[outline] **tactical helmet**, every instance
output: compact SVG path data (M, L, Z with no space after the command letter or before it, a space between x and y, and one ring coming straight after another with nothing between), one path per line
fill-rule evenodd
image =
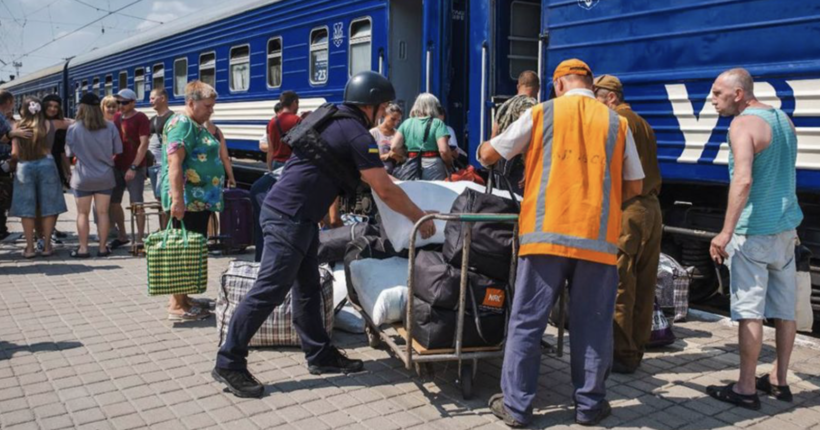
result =
M372 71L364 71L353 76L348 82L345 88L344 95L344 102L357 105L377 105L394 100L396 95L395 90L391 82L386 78L380 74Z

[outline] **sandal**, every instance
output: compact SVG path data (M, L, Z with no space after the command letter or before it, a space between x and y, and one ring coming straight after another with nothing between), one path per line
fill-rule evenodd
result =
M52 249L47 252L45 251L41 252L41 256L44 257L49 257L53 255L54 254L54 250Z
M181 314L171 313L168 314L168 320L175 322L186 322L197 321L208 318L212 315L209 311L206 311L198 307L192 307L188 310Z
M760 410L761 406L760 400L757 394L744 395L736 392L734 390L735 383L731 383L723 387L711 385L706 388L706 392L712 397L718 400L751 410Z
M106 249L105 251L98 251L96 255L98 256L96 257L107 257L111 255L111 250L107 248Z
M189 297L188 300L190 304L194 307L198 307L207 310L215 310L215 301L211 299L207 298L195 298Z
M767 374L756 378L756 389L763 392L768 395L774 396L776 399L787 402L793 402L793 396L788 385L772 385L770 379L770 375Z
M108 246L111 250L115 250L120 247L126 245L131 241L127 239L123 241L123 240L116 239L112 241L111 241Z
M24 250L23 257L26 259L32 259L36 257L37 256L37 252L35 251L33 251L29 253L26 253Z
M83 253L79 252L79 248L71 251L70 255L72 258L85 259L90 258L90 254L87 252Z

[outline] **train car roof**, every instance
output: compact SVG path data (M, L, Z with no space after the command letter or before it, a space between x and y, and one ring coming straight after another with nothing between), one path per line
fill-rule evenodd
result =
M112 44L78 56L70 61L70 67L85 64L115 54L181 33L230 17L271 4L283 1L284 0L236 0L207 11L197 12L190 17L169 22L152 28L142 33Z
M61 63L41 69L17 79L7 82L0 86L0 89L6 89L14 87L46 77L54 74L58 74L62 73L65 63L61 61Z

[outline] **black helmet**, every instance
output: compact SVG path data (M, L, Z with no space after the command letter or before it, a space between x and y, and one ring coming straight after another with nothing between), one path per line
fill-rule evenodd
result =
M372 71L365 71L357 74L350 79L345 87L344 96L344 102L357 105L378 105L395 99L395 91L393 86L390 81L380 74Z

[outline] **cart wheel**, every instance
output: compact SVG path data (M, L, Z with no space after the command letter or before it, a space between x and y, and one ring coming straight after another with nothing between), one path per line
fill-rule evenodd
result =
M368 344L371 348L377 348L380 346L381 342L379 335L375 331L370 325L365 325L365 333L367 338Z
M462 390L462 395L464 400L470 400L473 395L473 367L472 363L463 362L461 367L460 378L460 382Z

